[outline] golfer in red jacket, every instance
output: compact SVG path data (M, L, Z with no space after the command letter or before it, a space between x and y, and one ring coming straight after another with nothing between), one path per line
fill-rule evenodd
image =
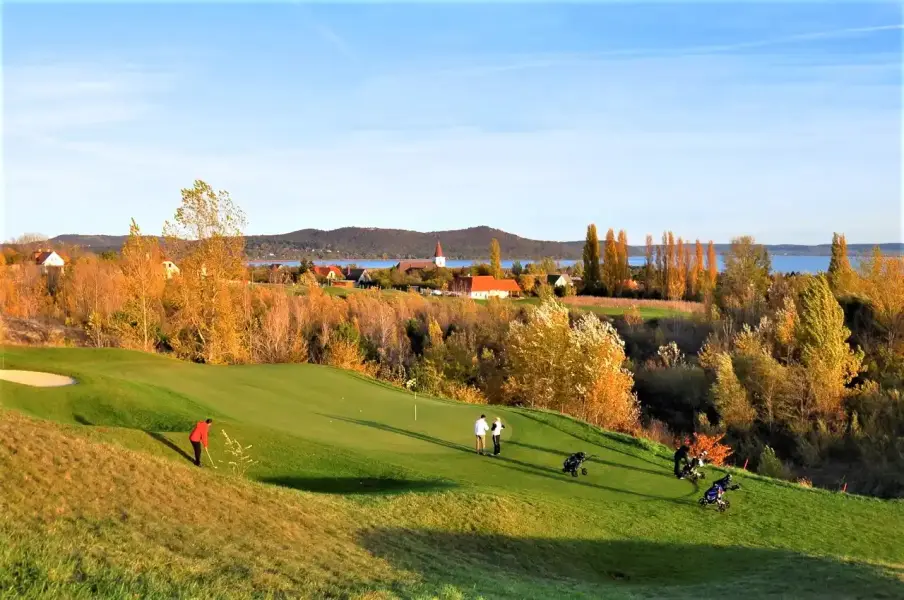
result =
M208 431L212 421L209 417L206 421L199 421L190 434L189 439L192 445L194 452L196 466L201 466L201 459L202 443L205 449L208 447Z

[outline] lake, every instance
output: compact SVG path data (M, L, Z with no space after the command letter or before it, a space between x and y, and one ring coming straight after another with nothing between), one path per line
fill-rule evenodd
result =
M827 270L830 260L830 256L810 256L772 255L772 262L773 271L781 273L797 272L802 273L816 273ZM362 259L356 260L314 260L316 265L336 265L342 267L353 265L363 268L372 269L382 269L389 268L397 264L397 260ZM449 268L457 268L466 267L476 263L488 263L488 260L450 260L445 264ZM277 263L289 266L299 266L299 261L255 260L248 263L257 266ZM645 258L641 256L631 256L628 262L633 266L642 266L645 262ZM577 260L559 260L558 264L563 267L573 265ZM514 260L503 260L501 265L505 268L510 268ZM719 270L723 269L724 265L723 258L718 256ZM523 266L533 261L526 259L520 260ZM851 261L856 267L856 259L852 257Z

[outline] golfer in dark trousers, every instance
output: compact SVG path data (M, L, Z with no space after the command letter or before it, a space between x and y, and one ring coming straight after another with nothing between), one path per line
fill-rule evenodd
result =
M192 445L194 452L196 466L201 466L201 459L202 443L204 448L208 448L208 433L212 420L208 418L206 421L199 421L190 434L189 439Z
M502 423L500 418L498 416L491 427L492 438L494 447L493 455L499 455L501 451L501 432L505 427Z

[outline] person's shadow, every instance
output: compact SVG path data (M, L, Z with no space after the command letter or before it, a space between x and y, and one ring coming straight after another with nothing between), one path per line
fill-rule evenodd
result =
M195 463L194 458L183 449L160 433L148 431L144 432L153 439L157 441L178 454L193 464Z

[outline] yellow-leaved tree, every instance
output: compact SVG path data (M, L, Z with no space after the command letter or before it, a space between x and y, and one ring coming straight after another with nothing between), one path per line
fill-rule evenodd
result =
M624 431L635 431L639 423L639 406L632 391L633 377L624 367L625 356L623 342L610 324L601 322L595 315L586 315L571 328L567 306L555 301L547 301L528 312L525 322L516 321L511 324L505 342L507 360L511 375L505 385L504 390L510 402L554 410L575 416L602 427Z
M243 231L246 223L244 214L226 191L216 191L204 181L196 180L193 187L181 190L182 201L173 219L164 225L167 253L178 260L181 276L174 281L172 299L176 310L172 316L174 333L171 339L174 350L183 357L200 362L219 364L245 361L248 354L241 331L243 314L240 292L245 268Z
M95 346L100 347L108 345L110 333L113 327L113 317L123 306L126 299L125 280L119 264L114 261L101 259L93 254L85 254L71 264L60 294L60 302L71 318L84 326Z
M858 285L863 296L867 298L871 306L877 323L883 331L888 351L894 355L904 354L904 256L884 256L877 246L870 257L863 259L860 264L860 280Z
M502 278L501 255L500 245L497 239L493 238L490 245L490 274L494 277L498 279Z
M130 233L121 252L121 266L124 279L125 299L120 327L121 333L126 343L148 351L154 348L156 331L162 320L162 302L165 279L162 256L157 238L143 235L134 218L130 225Z
M860 350L853 351L847 343L851 333L844 323L844 313L833 294L826 277L821 275L810 279L800 295L800 308L795 335L800 352L800 361L805 373L806 387L806 413L798 416L802 418L813 416L838 416L846 385L850 383L860 370L863 354Z

